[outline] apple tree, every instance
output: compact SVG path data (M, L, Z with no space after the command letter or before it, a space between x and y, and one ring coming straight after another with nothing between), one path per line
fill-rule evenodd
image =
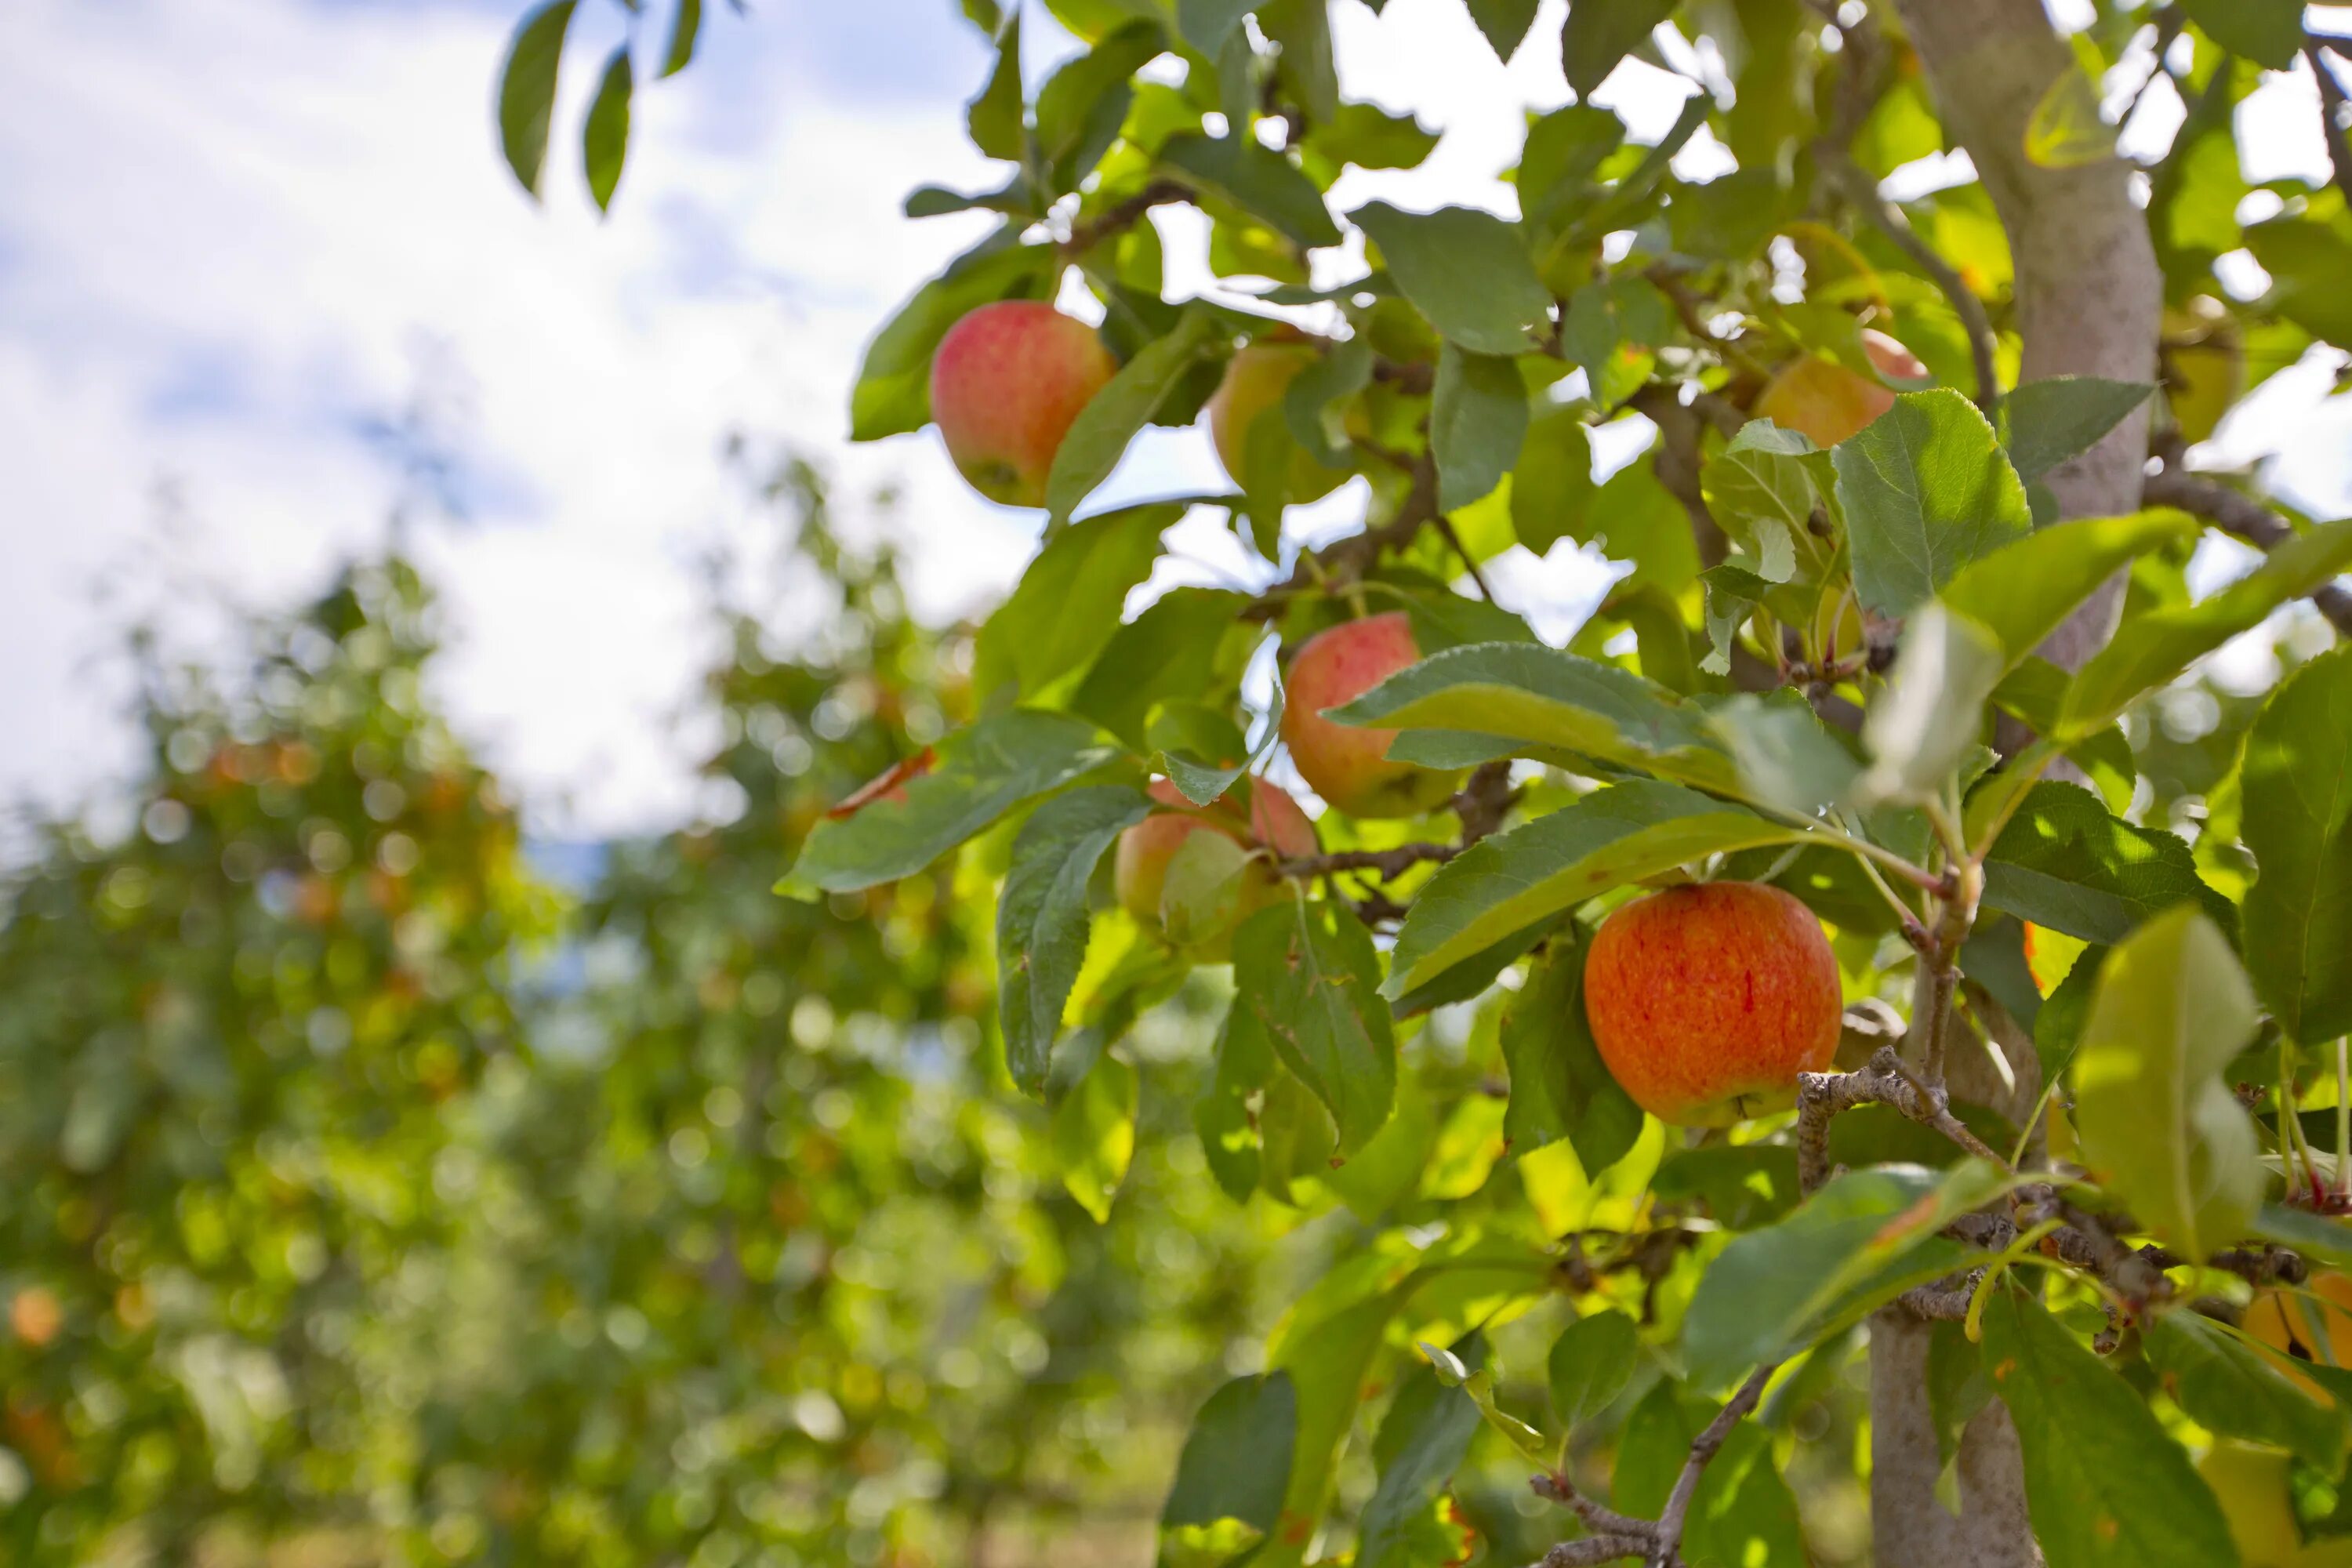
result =
M1356 1226L1243 1375L1209 1396L1171 1476L1161 1540L1168 1561L1437 1565L1482 1550L1447 1481L1478 1443L1513 1452L1548 1514L1545 1565L1803 1563L1793 1468L1866 1477L1874 1562L2087 1564L2345 1561L2347 1417L2352 1155L2352 654L2324 645L2352 627L2352 521L2319 522L2197 456L2233 405L2289 363L2343 366L2352 258L2351 45L2310 32L2293 0L2084 4L2063 33L2036 0L1572 0L1558 27L1533 0L1454 0L1498 56L1556 51L1568 101L1528 116L1506 212L1331 200L1350 172L1413 166L1436 133L1347 89L1334 34L1380 25L1381 0L965 0L997 52L967 120L1001 184L911 194L909 218L984 209L1003 220L878 326L848 400L853 437L877 441L933 425L977 488L1044 512L1038 553L978 636L975 720L900 759L808 836L779 890L835 900L957 862L993 889L1001 1059L1089 1160L1160 1089L1125 1044L1139 1017L1207 986L1225 1008L1192 1116L1213 1177L1234 1203ZM2244 177L2234 110L2282 71L2315 83L2332 184ZM1575 548L1617 564L1614 586L1565 647L1538 637L1496 558ZM1205 421L1231 486L1140 504L1088 505L1141 432ZM541 165L568 0L525 21L501 100L508 155L528 185ZM1261 559L1255 586L1176 588L1125 616L1179 520L1204 508ZM1630 56L1685 77L1688 98L1662 141L1638 141L1598 89ZM1773 1409L1814 1396L1864 1360L1868 1438L1813 1454ZM2284 679L2223 709L2200 660L2266 627ZM1346 486L1360 524L1308 547L1291 510ZM1963 181L1897 200L1887 175L1938 151L1966 154ZM1022 38L1051 17L1083 45L1041 80L1024 76ZM2168 104L2179 128L2141 163L2117 153L2118 121ZM583 148L602 202L627 145L592 110ZM1174 298L1169 247L1204 236L1210 291ZM1647 436L1633 462L1597 478L1594 432Z

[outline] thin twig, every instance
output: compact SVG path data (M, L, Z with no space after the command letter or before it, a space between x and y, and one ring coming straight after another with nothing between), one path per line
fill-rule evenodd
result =
M1997 340L1981 300L1959 275L1911 226L1902 209L1881 195L1874 182L1839 148L1825 146L1817 151L1824 167L1832 173L1848 201L1934 282L1950 302L1966 332L1969 345L1976 388L1974 402L1990 416L1996 411L2000 395L1997 357Z
M1551 1548L1539 1562L1538 1568L1589 1568L1621 1558L1642 1555L1648 1549L1649 1542L1646 1536L1601 1535L1558 1544Z
M1070 237L1058 247L1061 257L1066 261L1077 258L1106 239L1129 228L1154 206L1189 200L1192 192L1176 181L1164 179L1152 181L1140 191L1073 227Z
M1672 1568L1680 1562L1679 1547L1686 1518L1704 1470L1721 1448L1733 1428L1753 1410L1778 1363L1758 1368L1693 1442L1682 1469L1660 1515L1648 1559L1652 1568Z
M1341 538L1318 552L1303 552L1288 578L1262 594L1241 612L1243 618L1262 621L1274 617L1287 599L1311 587L1330 591L1345 588L1360 580L1386 547L1404 542L1436 516L1434 462L1425 455L1414 465L1411 485L1395 515L1387 522Z
M1316 878L1340 871L1375 871L1384 879L1393 879L1417 863L1448 861L1460 852L1458 847L1427 842L1415 842L1387 849L1339 851L1280 861L1277 868L1286 876L1301 879Z

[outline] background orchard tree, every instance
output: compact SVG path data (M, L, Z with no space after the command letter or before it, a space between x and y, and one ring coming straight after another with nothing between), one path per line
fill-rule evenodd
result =
M1885 1564L2336 1562L2347 1424L2327 1268L2350 1261L2345 1035L2352 1021L2352 655L2312 658L2259 705L2234 752L2200 765L2153 745L2145 709L2207 653L2301 600L2351 630L2352 522L2317 524L2188 456L2235 399L2315 342L2352 348L2345 45L2311 34L2290 0L2098 5L2066 37L2034 1L1572 0L1560 33L1532 37L1532 0L1462 0L1496 53L1558 48L1575 102L1529 118L1511 216L1325 200L1343 170L1412 165L1433 134L1345 91L1326 0L1044 0L1087 48L1034 85L1019 69L1024 7L966 0L1000 52L968 122L1005 178L985 193L914 192L910 217L982 208L1005 220L879 328L849 402L860 440L939 426L963 472L991 496L1045 508L1040 553L978 638L973 718L844 801L800 848L782 890L836 900L956 865L996 888L997 1039L1011 1080L1051 1104L1080 1162L1165 1089L1126 1042L1137 1021L1230 952L1232 1000L1193 1117L1213 1174L1235 1202L1365 1216L1361 1238L1198 1415L1162 1515L1171 1561L1453 1563L1481 1548L1446 1489L1476 1444L1515 1451L1555 1515L1546 1563L1799 1563L1808 1551L1784 1469L1823 1462L1770 1414L1838 1377L1866 1324L1872 1554ZM2315 72L2335 184L2275 183L2247 225L2231 110L2266 70ZM1567 649L1542 645L1480 569L1504 548L1593 544L1633 569ZM1207 416L1232 492L1097 511L1086 504L1139 431ZM1167 530L1191 506L1218 507L1267 568L1264 592L1179 589L1122 623ZM1826 925L1844 1017L1752 1024L1815 960L1811 925L1731 887L1725 931L1695 939L1686 884L1770 883ZM525 23L504 79L506 153L535 183L570 0ZM1629 53L1689 74L1695 92L1662 142L1640 145L1591 93ZM1207 216L1209 268L1250 302L1168 298L1155 209L1181 203ZM1684 1025L1612 1037L1593 952L1631 909L1664 934L1608 973ZM2104 102L2157 91L2186 108L2172 144L2145 170L2120 160ZM583 143L599 201L619 177L632 58L611 61ZM1255 809L1283 758L1328 805L1299 854ZM1360 476L1360 531L1302 551L1285 509ZM2182 567L2209 528L2265 552L2244 576L2192 604ZM1157 909L1111 897L1113 844L1160 832ZM1942 148L1967 152L1975 180L1898 204L1882 177ZM1596 485L1588 431L1635 413L1656 426L1651 449ZM1737 166L1701 183L1675 167L1703 129ZM2222 288L2216 261L2245 250L2267 281L2257 298ZM1085 295L1114 373L1053 309ZM666 69L689 56L699 8L677 11Z

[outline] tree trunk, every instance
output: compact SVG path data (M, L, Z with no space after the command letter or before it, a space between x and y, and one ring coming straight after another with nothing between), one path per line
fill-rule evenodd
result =
M2162 289L2144 216L2132 199L2127 169L2114 157L2064 170L2041 167L2026 157L2025 129L2037 104L2074 62L2038 0L1895 0L1952 135L1968 153L2003 224L2012 253L2023 381L2066 374L2147 383L2154 381ZM1871 1343L1874 1561L1883 1568L2024 1568L2042 1561L2028 1520L2017 1436L2005 1407L1993 1402L1967 1426L1956 1458L1961 1511L1956 1518L1934 1496L1940 1465L1926 1382L1930 1328L1896 1307L1874 1318ZM2094 447L2047 477L2063 517L2113 515L2137 510L2147 446L2147 414L2144 405ZM2112 637L2123 597L2120 574L2044 643L2042 655L2066 668L2078 668Z

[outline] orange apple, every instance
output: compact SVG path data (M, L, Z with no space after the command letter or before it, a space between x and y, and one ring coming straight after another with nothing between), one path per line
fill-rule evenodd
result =
M940 341L930 367L930 409L959 472L982 495L1005 505L1042 507L1053 459L1073 421L1118 368L1092 328L1041 301L1008 300L980 307L959 321Z
M1319 351L1307 343L1261 340L1234 354L1216 390L1203 407L1212 438L1223 466L1236 486L1244 485L1251 430L1261 417L1282 420L1282 399L1295 376L1319 359ZM1349 476L1346 469L1324 467L1305 448L1294 447L1288 482L1288 499L1295 502L1312 501L1328 493ZM1350 425L1361 425L1360 416L1351 416Z
M1317 635L1301 647L1289 666L1280 731L1302 776L1328 804L1350 816L1366 818L1415 816L1441 805L1459 789L1462 775L1390 760L1385 753L1398 731L1345 726L1324 717L1324 710L1345 704L1421 658L1407 614L1399 610L1342 624Z
M1803 433L1818 447L1830 447L1853 436L1895 405L1895 392L1832 361L1804 353L1780 370L1753 407L1754 416L1770 419L1780 427ZM1882 375L1906 382L1927 377L1927 367L1894 339L1872 329L1861 332L1864 352Z
M1584 994L1588 1020L1604 1062L1634 1101L1666 1122L1697 1126L1726 1125L1791 1104L1798 1073L1827 1068L1840 1038L1843 1006L1838 965L1819 921L1801 901L1778 888L1753 883L1718 882L1674 887L1623 905L1602 921L1586 960Z
M1314 855L1318 846L1313 825L1287 792L1256 778L1245 777L1207 807L1193 805L1168 779L1156 780L1148 787L1150 796L1168 810L1157 812L1120 834L1114 854L1114 889L1119 904L1149 929L1163 931L1163 895L1171 861L1188 840L1200 832L1218 835L1245 850L1263 847L1277 858L1293 858ZM1186 945L1212 963L1228 957L1231 931L1244 918L1279 894L1280 879L1261 860L1243 867L1228 916L1206 931L1186 933Z
M2242 1325L2249 1335L2293 1358L2338 1366L2352 1366L2352 1276L2330 1270L2311 1275L2306 1289L2320 1299L2292 1289L2267 1289L2258 1292L2247 1310ZM2282 1367L2315 1394L2322 1393L2315 1382Z

